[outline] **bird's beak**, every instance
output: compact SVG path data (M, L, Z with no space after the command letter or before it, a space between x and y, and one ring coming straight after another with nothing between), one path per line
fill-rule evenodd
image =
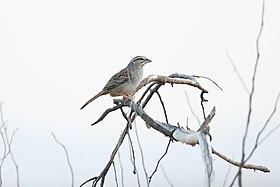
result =
M148 63L153 62L149 59L146 59L144 63L144 65Z
M142 67L146 64L152 62L150 59L146 58L143 62L142 60L141 67Z

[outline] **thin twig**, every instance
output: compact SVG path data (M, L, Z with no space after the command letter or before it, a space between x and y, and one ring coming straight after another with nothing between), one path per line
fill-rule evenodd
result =
M120 147L123 142L125 137L127 134L129 130L129 125L127 125L123 131L114 149L111 154L110 158L107 164L99 176L93 177L87 180L80 185L80 187L81 187L88 183L89 182L93 181L92 186L96 186L101 178L104 183L104 180L109 169L110 169L111 165L112 164L115 157ZM103 186L103 184L101 181L101 186Z
M237 68L236 67L234 62L230 56L228 51L226 51L226 54L228 58L234 69L234 73L235 71L244 89L248 95L250 94L248 89L244 81Z
M280 127L280 123L277 125L272 129L264 136L262 140L260 140L259 144L260 144L265 140L274 132Z
M114 161L112 164L113 166L115 179L116 185L116 187L118 187L118 184L117 173Z
M133 167L133 174L136 174L137 178L137 182L139 187L141 186L140 183L140 179L139 174L136 167L136 162L135 153L131 137L129 131L127 133L129 142L130 154L130 159L132 163ZM125 113L121 107L120 109L121 111L123 116L127 121L128 126L131 128L132 126L131 121Z
M158 96L163 109L164 114L166 122L166 123L170 123L168 121L167 111L165 105L159 92L157 90L156 93Z
M2 168L6 157L9 153L9 149L7 152L7 147L5 139L5 136L3 132L2 133L2 128L3 130L6 123L5 124L3 114L2 107L2 103L0 103L0 109L1 121L1 125L0 132L3 143L3 157L1 158L0 169L0 187L2 187L2 182L3 184L2 177Z
M131 156L130 158L134 168L133 171L134 175L135 174L137 173L135 159L135 153L132 142L131 137L129 132L129 130L127 134L128 134L129 141L129 145ZM120 108L121 111L124 118L126 119L127 123L130 127L132 126L131 121L127 116L123 110L123 108Z
M171 187L175 187L174 186L168 177L168 176L165 171L162 165L160 165L161 167L161 169L165 178Z
M145 164L144 152L143 151L140 141L137 128L137 125L135 125L135 132L138 145L140 152L141 157L141 161L142 165L146 180L147 187L149 187L149 183L148 176Z
M225 177L223 185L223 187L224 187L228 186L226 184L231 170L232 166L233 165L229 164L228 167Z
M93 125L94 125L98 123L104 119L109 113L114 111L122 107L122 105L119 105L115 106L106 110L99 118L99 119L92 124Z
M130 152L130 159L133 166L133 174L137 174L136 164L135 153L131 138L130 134L128 133L129 148Z
M255 141L255 144L252 150L249 155L244 161L245 162L247 162L251 157L259 145L260 145L259 142L260 137L266 128L268 124L274 115L277 109L278 99L279 101L280 94L278 94L278 96L275 102L273 110L267 119L261 130L259 132Z
M69 155L67 150L64 144L63 144L58 140L53 132L51 132L52 135L56 143L63 148L67 161L68 166L71 174L71 187L74 187L74 172L71 164Z
M186 91L184 91L187 101L187 103L190 109L192 114L196 119L198 123L199 127L201 124L201 123L198 117L195 113L190 103L188 95Z
M9 137L7 127L5 124L3 114L2 103L0 103L0 108L1 120L1 124L2 122L1 129L2 127L4 132L2 135L2 131L1 130L1 135L4 141L3 143L5 144L6 141L5 151L7 150L6 147L8 147L8 151L7 155L9 154L11 158L13 164L14 164L16 172L16 179L17 187L21 186L20 185L20 181L19 176L20 178L19 172L19 168L14 156L13 153L11 146L12 145L12 141L14 137L15 132L19 129L17 127L17 129L13 131L11 138L10 140ZM1 160L0 171L2 168L5 157L4 155L2 162ZM1 177L1 185L2 187L2 179L2 175ZM2 174L0 172L0 174L1 176ZM2 136L3 134L5 136Z
M193 77L198 78L202 78L206 79L210 81L222 91L222 88L214 81L208 77L196 75L193 75Z
M121 186L124 187L124 180L123 167L121 159L120 151L118 151L118 157L120 166L121 174Z
M161 161L165 156L168 152L168 150L172 141L172 139L169 139L169 141L166 148L164 153L160 158L158 161L156 166L154 170L149 178L149 183L151 183L152 178L155 173L157 172L159 165Z
M260 29L256 40L256 57L254 69L253 73L252 80L251 90L249 96L249 106L246 125L245 131L242 142L241 164L242 165L246 163L244 163L245 159L245 145L248 134L249 126L250 126L252 109L252 104L255 88L255 81L257 72L257 68L259 63L260 56L259 45L260 38L263 30L264 22L265 4L265 0L263 0L262 10L261 23ZM238 183L240 187L242 186L242 167L239 167L238 174Z
M229 163L235 166L241 168L239 167L246 169L258 170L266 173L271 171L266 167L262 166L261 166L250 164L243 164L240 162L235 161L229 158L223 154L219 152L212 147L211 146L212 150L212 153L218 156Z

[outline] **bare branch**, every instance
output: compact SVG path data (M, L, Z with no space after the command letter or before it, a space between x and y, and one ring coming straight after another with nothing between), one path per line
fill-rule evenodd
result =
M192 80L186 79L182 79L172 78L164 76L158 75L152 75L142 80L139 85L136 91L137 91L143 87L144 86L152 82L164 83L175 84L186 84L197 88L206 93L208 93L208 91L204 88L197 82Z
M147 187L149 187L149 183L148 176L145 164L144 154L140 141L137 128L137 125L135 125L135 132L138 145L140 152L141 157L141 161L142 165L146 180Z
M2 186L2 172L1 172L4 161L4 160L9 153L10 156L13 164L14 164L16 171L16 179L17 187L21 186L20 185L19 174L19 168L12 151L11 147L13 139L15 134L18 129L14 130L12 134L11 139L9 139L9 137L7 127L5 124L6 124L4 121L2 106L2 103L0 103L0 110L1 120L2 126L1 124L1 129L3 128L4 133L1 131L1 136L3 140L4 148L4 156L1 162L0 167L0 186ZM8 150L7 152L7 148L8 146ZM5 154L6 151L6 156Z
M259 62L260 57L259 44L260 38L263 30L264 22L265 4L265 0L263 0L262 10L261 23L260 29L256 40L256 57L254 69L252 79L252 83L251 90L249 96L249 106L246 125L245 131L242 142L242 146L241 161L241 165L243 165L245 160L245 145L247 137L251 119L252 107L252 102L255 89L255 81L256 77L257 69ZM242 167L239 167L238 174L238 183L240 187L242 186Z
M205 109L203 104L204 102L208 102L208 100L204 98L204 93L206 93L202 91L200 95L201 100L200 104L201 103L202 110L204 118L205 121L206 118Z
M165 156L168 152L170 145L172 141L172 139L169 139L166 149L164 153L160 158L158 161L156 166L154 170L149 178L149 183L151 183L152 178L155 173L156 173L158 168L161 161Z
M123 175L124 177L123 172L123 168L122 164L121 159L120 151L118 151L118 157L120 166L121 174L121 186L124 187L124 178Z
M280 127L280 123L277 125L272 129L264 136L262 140L260 140L259 145L265 140L274 132Z
M206 135L200 131L198 135L198 139L201 152L202 159L204 164L204 171L205 175L204 186L212 187L212 182L214 177L213 162L213 161L210 150L211 149L207 141Z
M106 110L99 118L96 122L95 122L91 125L94 125L98 123L104 119L109 113L114 111L122 107L122 105L119 105L115 106Z
M161 166L161 170L162 170L164 176L171 187L175 187L174 186L168 177L162 165L159 166Z
M233 160L229 158L223 154L219 152L212 147L211 146L212 150L212 153L218 156L229 163L237 167L240 167L246 169L258 170L267 173L265 172L269 172L271 171L267 168L263 166L261 166L250 164L242 164L239 162Z
M199 125L201 124L201 123L198 117L193 110L189 100L188 95L186 91L184 91L187 101L187 103L190 109L192 114L196 119Z
M71 174L71 187L74 187L74 173L70 160L68 152L64 144L63 144L58 140L53 132L51 133L56 143L63 148L67 161L68 166Z
M231 170L232 166L230 163L228 166L228 169L226 173L223 185L223 187L224 187L228 186L226 184Z
M118 184L117 173L114 161L112 164L113 166L115 179L116 185L116 187L118 187Z
M274 115L276 111L278 102L280 95L280 93L279 93L274 105L273 111L272 112L266 121L262 128L259 132L255 141L255 144L251 152L247 158L246 158L244 162L247 162L251 157L259 145L259 139L262 134L266 128L268 124Z
M208 77L196 75L193 75L193 77L198 78L202 78L206 79L210 81L222 91L222 88L214 81Z
M249 96L250 93L244 81L237 68L236 67L234 62L230 56L228 51L226 51L226 54L234 69L234 73L235 71L244 89Z
M123 141L129 130L129 125L127 125L123 131L113 151L111 154L110 158L107 164L103 170L100 174L99 176L93 177L87 180L80 185L80 187L81 187L88 183L92 181L92 186L95 187L99 181L101 179L102 179L101 184L101 186L103 186L104 180L109 169L110 169L111 165L112 164L115 157L120 147L123 142Z
M131 138L130 133L129 135L129 131L128 133L129 148L130 152L130 159L133 166L133 174L137 174L136 161L135 157L135 153Z
M157 90L156 93L158 96L163 109L164 114L166 122L167 124L168 122L168 118L166 109L164 103L160 94Z

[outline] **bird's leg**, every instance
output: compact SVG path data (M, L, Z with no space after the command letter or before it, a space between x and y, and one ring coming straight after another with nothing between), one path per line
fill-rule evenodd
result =
M133 101L133 97L130 95L123 95L123 97L124 99Z

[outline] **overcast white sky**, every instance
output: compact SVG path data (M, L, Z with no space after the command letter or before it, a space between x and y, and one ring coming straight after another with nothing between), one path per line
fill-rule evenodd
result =
M143 55L154 61L145 67L144 75L157 74L168 75L175 72L208 76L214 80L223 88L222 92L206 80L199 80L209 91L206 109L208 113L213 106L217 106L217 113L211 125L212 144L216 149L230 157L239 160L248 104L248 97L236 75L226 55L228 51L249 89L256 55L255 42L260 26L262 0L234 0L190 1L186 0L164 1L133 1L123 0L119 1L71 0L1 0L0 5L0 102L3 102L4 117L8 122L9 134L18 127L12 146L19 167L21 187L40 186L69 186L71 181L64 153L51 137L51 132L55 133L58 139L63 142L68 149L75 176L75 186L79 185L87 179L98 174L104 166L125 124L120 112L112 113L101 123L93 127L89 126L104 110L112 106L112 99L108 96L101 97L82 111L78 110L84 102L100 90L111 76L126 65L135 55ZM246 146L249 153L257 132L261 128L271 111L280 88L279 81L280 41L279 0L266 0L265 24L260 43L261 56L256 81L256 92L253 104L252 126L249 131L249 141ZM192 147L177 143L173 143L162 164L174 186L202 186L203 178L203 169L199 147ZM272 171L268 174L250 171L245 171L244 180L246 186L280 186L280 153L278 145L280 132L279 130L264 142L249 162L266 166ZM198 129L198 124L188 108L184 92L188 92L194 111L202 118L197 90L184 86L171 87L167 85L160 91L167 107L170 123L174 124L178 122L183 125L189 117L189 126L193 129ZM147 129L139 118L137 125L149 175L168 143L168 139L152 129ZM121 158L124 169L126 186L137 186L136 176L132 175L132 166L130 162L127 139L121 148ZM215 175L214 186L222 186L229 165L214 155ZM15 170L9 158L2 169L4 186L15 186ZM159 103L156 98L146 109L155 119L164 120ZM168 182L163 178L163 174L160 169L153 179L151 186L168 186ZM133 143L137 152L138 168L143 186L145 185L144 175L141 169L140 156L133 129ZM266 132L280 123L280 117L278 112ZM111 187L114 183L114 177L111 169L106 185ZM235 172L233 166L229 178L230 182Z

